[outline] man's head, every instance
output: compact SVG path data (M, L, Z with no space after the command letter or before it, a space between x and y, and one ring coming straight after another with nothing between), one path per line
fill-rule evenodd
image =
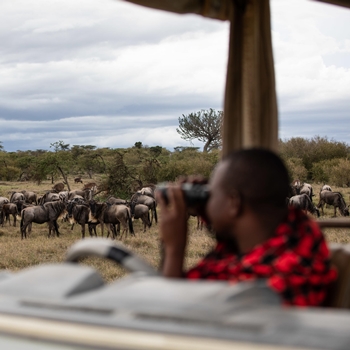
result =
M233 152L226 156L219 164L215 170L210 182L211 190L211 195L207 207L207 214L214 230L218 232L226 232L231 228L235 218L239 217L248 210L263 222L267 220L272 215L276 215L279 217L286 214L287 208L286 199L289 189L289 178L287 170L282 161L277 155L270 151L263 149L248 149Z

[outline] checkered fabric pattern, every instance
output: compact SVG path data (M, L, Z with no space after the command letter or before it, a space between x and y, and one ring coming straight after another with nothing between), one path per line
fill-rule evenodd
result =
M310 306L320 306L324 302L329 284L337 278L337 273L330 263L330 254L323 235L317 224L300 210L290 207L287 221L280 224L271 238L262 244L256 246L249 252L245 254L239 254L223 242L218 242L214 250L207 255L198 265L187 272L186 277L192 279L226 280L233 282L261 279L266 279L269 286L280 294L285 305Z

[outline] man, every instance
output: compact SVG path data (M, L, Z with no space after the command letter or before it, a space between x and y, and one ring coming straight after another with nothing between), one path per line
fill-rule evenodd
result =
M205 209L205 216L216 235L217 245L198 265L184 274L183 266L187 237L187 208L180 185L174 184L169 186L167 202L159 193L157 197L161 209L162 217L160 225L160 233L164 248L164 260L162 270L164 277L184 277L192 279L226 280L235 282L265 278L269 286L281 295L284 304L288 305L313 306L322 305L326 296L327 288L336 278L336 271L330 267L329 252L322 233L315 222L298 209L288 208L286 199L289 192L289 179L287 170L279 157L270 151L262 149L249 149L231 153L220 162L215 170L209 183L210 189L210 197Z

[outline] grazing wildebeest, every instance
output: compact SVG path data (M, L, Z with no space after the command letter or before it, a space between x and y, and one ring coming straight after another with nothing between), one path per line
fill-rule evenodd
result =
M151 224L153 221L154 217L156 224L158 220L157 215L156 206L157 204L155 199L146 195L144 195L140 193L135 193L131 198L130 203L130 207L132 216L134 216L136 203L137 204L143 204L147 206L151 212L152 216L151 217Z
M328 185L324 184L321 189L320 192L324 191L328 191L332 192L332 188Z
M57 193L61 192L63 191L65 186L64 183L58 183L56 184L52 187L52 190Z
M314 196L312 186L310 184L306 183L304 183L300 189L300 194L304 194L308 195L312 202L312 197Z
M302 210L305 210L305 212L309 211L312 214L316 214L318 218L320 215L318 208L315 207L312 202L310 198L307 194L301 194L291 197L289 200L289 205L298 208Z
M83 182L81 177L78 177L74 178L74 183L83 183Z
M128 207L124 205L110 205L106 203L98 203L95 201L89 201L90 209L90 216L89 221L93 223L98 221L101 225L101 232L103 237L104 229L104 224L109 224L113 225L114 229L112 229L112 237L115 238L115 232L116 234L115 226L120 224L123 228L121 239L126 232L126 236L129 228L131 235L135 235L134 232L130 211ZM107 225L108 233L107 237L109 237L110 229L110 225Z
M146 232L146 227L150 228L152 224L151 224L149 212L149 208L146 205L142 204L137 204L135 207L134 215L134 219L141 219L144 226L144 228L143 232Z
M31 231L31 224L32 222L40 224L47 222L49 223L49 233L48 238L51 234L51 230L53 227L56 234L58 238L59 234L57 220L66 214L66 204L61 201L56 201L54 202L48 202L38 206L28 207L22 210L21 217L21 238L27 238L27 228L29 225L28 235Z
M38 204L41 205L48 202L60 201L60 198L58 193L48 192L41 197Z
M36 205L38 204L37 200L37 196L34 192L30 191L22 190L24 191L21 191L23 194L25 198L26 203L30 204L34 204L33 203Z
M20 200L25 200L24 194L20 192L16 192L14 190L11 194L10 198L10 202L13 203L14 203Z
M92 237L92 230L93 228L89 226L89 220L90 208L88 204L87 203L83 204L80 203L75 201L69 201L67 205L67 207L68 217L73 230L74 223L78 223L82 228L82 239L86 238L85 237L85 225L88 223L90 236ZM94 225L95 237L96 235L96 225Z
M4 203L1 210L1 222L3 227L6 221L7 222L11 225L10 219L10 215L14 216L13 217L13 226L16 227L16 220L19 213L17 207L18 206L14 203Z
M334 207L334 217L336 217L336 208L339 208L339 210L342 216L349 216L349 210L341 193L339 192L333 192L325 190L325 191L320 192L320 200L317 206L319 209L320 207L322 211L322 215L324 215L324 213L323 208L325 204L333 205Z

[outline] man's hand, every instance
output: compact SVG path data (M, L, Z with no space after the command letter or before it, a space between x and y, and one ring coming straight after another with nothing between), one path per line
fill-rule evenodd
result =
M163 244L165 254L162 273L166 277L182 277L183 273L183 267L184 257L187 240L187 222L188 216L187 209L183 194L180 185L169 185L167 192L168 201L166 203L160 192L155 194L160 207L161 212L160 229L160 238Z

